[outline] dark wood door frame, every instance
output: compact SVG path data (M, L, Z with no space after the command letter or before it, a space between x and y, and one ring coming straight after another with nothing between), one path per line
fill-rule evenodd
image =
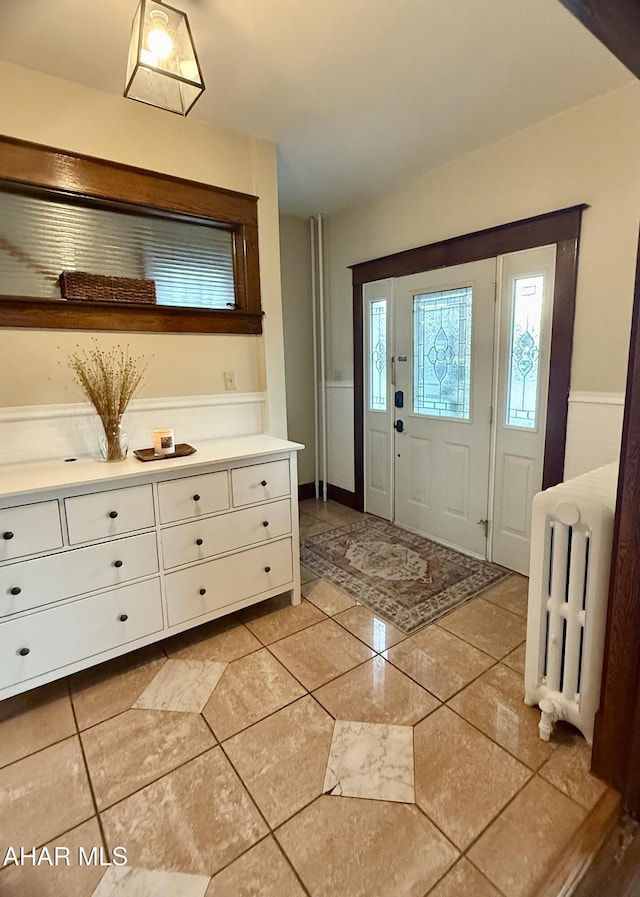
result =
M587 206L579 205L442 241L351 266L353 285L354 425L355 507L364 511L364 392L363 343L363 284L466 263L545 245L556 244L556 263L547 418L543 473L543 489L560 482L563 476L576 287L579 237L582 213Z
M622 792L624 809L636 818L640 818L640 247L636 274L620 464L613 549L613 558L607 621L601 702L596 719L592 762L594 771ZM640 79L640 5L637 0L560 0L636 77Z

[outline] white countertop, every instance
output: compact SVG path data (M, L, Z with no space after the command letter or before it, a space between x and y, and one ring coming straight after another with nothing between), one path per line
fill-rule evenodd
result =
M0 465L0 497L13 497L36 491L43 492L74 486L108 482L112 480L127 480L142 476L147 477L188 468L190 472L197 472L198 468L213 464L223 464L262 456L301 450L304 445L264 434L230 437L191 443L197 452L181 458L141 462L131 453L124 462L101 462L91 457L79 457L71 462L61 459L33 461Z

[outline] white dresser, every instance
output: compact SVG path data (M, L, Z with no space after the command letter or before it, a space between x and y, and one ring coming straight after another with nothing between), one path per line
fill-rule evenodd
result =
M184 458L142 462L132 457L123 462L110 464L88 459L33 462L0 466L0 700L289 590L293 604L300 602L296 453L301 445L261 434L197 443L197 453Z

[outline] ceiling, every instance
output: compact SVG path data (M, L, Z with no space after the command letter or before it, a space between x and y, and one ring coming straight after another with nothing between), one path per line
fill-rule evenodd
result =
M318 4L298 0L170 0L188 14L207 88L190 115L220 128L271 139L277 143L281 211L302 216L333 211L384 190L412 171L432 168L633 80L632 75L556 0L323 0ZM130 29L137 0L80 3L76 0L30 0L22 4L4 0L0 58L115 94L122 93Z

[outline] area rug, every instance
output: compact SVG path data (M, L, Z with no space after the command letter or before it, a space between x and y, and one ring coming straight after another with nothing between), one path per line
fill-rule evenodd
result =
M360 602L406 633L411 633L444 615L508 575L509 571L496 565L476 559L399 528L371 515L362 520L306 538L301 544L301 562L314 573L338 586Z

